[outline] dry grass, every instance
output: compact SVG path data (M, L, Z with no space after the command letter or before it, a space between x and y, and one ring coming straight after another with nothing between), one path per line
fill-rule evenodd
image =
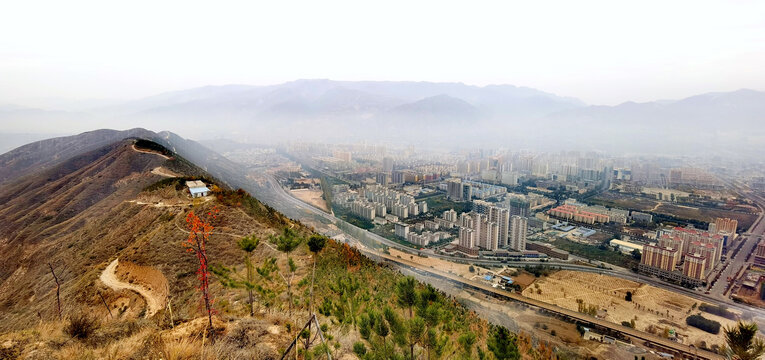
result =
M179 339L169 339L162 342L162 350L163 358L167 360L184 360L200 357L201 349L199 345L189 338L181 338Z
M283 326L284 319L282 315L277 313L263 318L244 318L228 323L215 320L217 337L212 342L205 332L207 318L198 318L171 329L160 329L152 321L118 320L105 323L86 339L71 338L64 333L69 320L42 323L32 329L8 333L0 335L0 359L116 359L158 359L173 360L196 359L208 360L227 359L276 359L280 357L280 350L290 339Z
M82 360L97 359L96 354L94 351L83 344L78 342L72 342L63 347L61 350L59 350L56 357L62 360L75 360L73 359Z

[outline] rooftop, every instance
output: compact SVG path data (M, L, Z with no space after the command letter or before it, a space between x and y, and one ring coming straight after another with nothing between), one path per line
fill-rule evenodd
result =
M186 186L190 188L190 189L195 188L203 188L207 189L205 183L200 180L196 180L192 181L186 181Z
M211 191L204 185L201 187L193 187L189 189L189 190L192 195L195 194L203 193Z

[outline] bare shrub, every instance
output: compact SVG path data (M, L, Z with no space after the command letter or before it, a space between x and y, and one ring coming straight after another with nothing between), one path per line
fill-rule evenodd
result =
M72 338L81 339L81 340L86 339L96 331L100 326L100 322L95 318L84 312L79 312L79 313L69 318L69 322L64 329L66 334Z

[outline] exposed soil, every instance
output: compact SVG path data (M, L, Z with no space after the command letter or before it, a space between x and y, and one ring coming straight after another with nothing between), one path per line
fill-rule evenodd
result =
M705 341L708 346L724 343L723 334L711 334L687 325L684 320L688 315L698 313L693 307L698 301L683 295L632 281L609 276L563 270L544 278L540 278L523 291L522 295L573 310L578 310L578 299L589 305L598 306L598 316L615 323L635 321L635 326L638 330L653 332L659 334L667 327L676 331L684 343L695 344ZM714 320L725 326L735 325L734 321L703 312L704 317ZM633 294L631 303L624 299L628 291Z
M456 263L435 258L429 258L421 257L404 252L393 248L389 248L390 255L412 260L425 266L428 266L469 279L473 278L474 276L483 274L493 270L486 269L478 266L474 266L475 272L470 273L470 265Z
M152 169L151 173L165 177L180 177L181 175L163 167L159 167Z
M325 200L322 198L323 192L319 190L301 189L290 190L290 193L302 201L312 205L329 213L329 209Z
M128 262L121 264L117 258L106 267L98 279L107 286L115 290L120 290L125 289L134 291L141 295L146 301L147 305L146 317L149 317L166 306L168 294L168 284L166 278L158 270L148 267L139 266Z

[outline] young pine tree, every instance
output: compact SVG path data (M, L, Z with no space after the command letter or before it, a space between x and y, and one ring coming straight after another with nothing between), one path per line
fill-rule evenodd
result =
M260 243L260 239L254 236L248 236L238 240L237 245L245 252L244 263L246 270L245 277L237 276L232 269L222 266L211 267L211 271L216 275L224 287L233 288L241 288L247 291L249 300L250 316L254 316L254 295L253 293L256 288L255 269L251 259L252 254Z
M411 319L413 316L413 307L417 304L418 296L416 288L416 281L413 277L409 276L399 281L396 286L396 292L398 299L398 303L402 306L407 307L409 311L409 318Z
M730 359L737 360L756 360L765 354L765 341L760 337L756 336L758 331L758 327L756 323L747 323L739 321L736 326L724 328L724 332L726 343L724 351L725 355Z

